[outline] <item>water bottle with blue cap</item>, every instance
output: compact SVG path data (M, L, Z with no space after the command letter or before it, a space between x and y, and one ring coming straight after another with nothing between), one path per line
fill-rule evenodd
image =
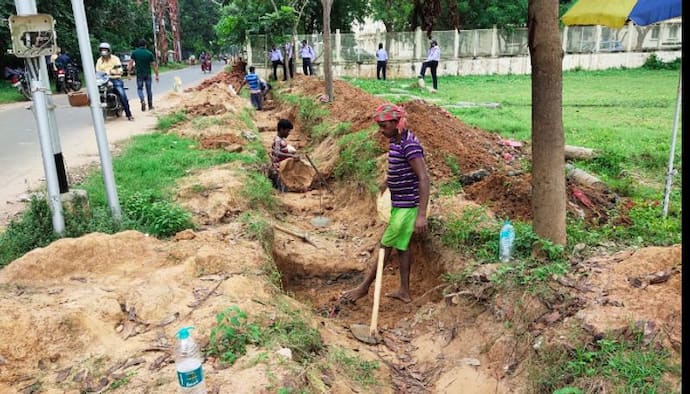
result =
M180 393L189 394L206 394L206 390L202 368L203 356L199 347L191 337L189 331L195 327L183 327L177 333L178 341L175 354L176 358L176 366L178 381L180 388Z
M499 238L499 257L501 262L506 263L510 261L512 257L513 250L515 237L515 230L510 221L506 220L500 231Z

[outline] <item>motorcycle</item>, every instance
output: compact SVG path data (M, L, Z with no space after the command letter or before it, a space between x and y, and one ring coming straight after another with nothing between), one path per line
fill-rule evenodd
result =
M201 61L201 68L202 72L211 72L211 60L207 57Z
M96 82L98 87L101 107L103 111L103 115L104 119L110 116L120 117L123 111L123 107L119 97L114 90L113 84L107 72L96 71Z
M28 100L32 100L30 85L28 80L26 74L25 70L19 68L13 69L7 67L5 70L5 77L9 79L14 87Z
M73 91L78 91L81 87L82 83L79 77L79 73L78 69L76 65L72 63L68 63L65 67L59 67L57 70L57 83L56 87L58 91L62 91L67 94L70 90Z

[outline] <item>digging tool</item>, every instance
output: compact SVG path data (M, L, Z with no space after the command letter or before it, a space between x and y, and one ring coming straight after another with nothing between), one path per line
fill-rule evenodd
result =
M373 304L371 322L369 327L363 324L352 324L350 327L351 332L355 338L365 343L371 344L373 345L379 343L379 338L377 334L377 328L380 299L385 252L385 248L379 248L379 253L375 280L374 295L374 300Z
M305 154L305 156L310 164L312 166L316 173L318 177L320 182L325 186L330 193L334 193L333 192L330 188L321 174L309 156L310 155Z

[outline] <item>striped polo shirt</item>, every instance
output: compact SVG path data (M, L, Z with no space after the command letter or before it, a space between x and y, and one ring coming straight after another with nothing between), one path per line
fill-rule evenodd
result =
M248 73L244 78L248 85L250 90L250 93L260 93L260 82L259 77L257 74L253 73Z
M401 208L409 208L418 207L420 198L419 191L419 181L410 164L410 160L424 156L423 149L417 137L410 131L406 129L402 133L399 144L394 137L390 139L388 162L387 184L391 194L391 203L392 207Z

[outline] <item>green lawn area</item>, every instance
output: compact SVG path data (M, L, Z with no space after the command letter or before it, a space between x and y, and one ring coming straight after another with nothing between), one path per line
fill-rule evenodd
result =
M13 87L10 81L4 80L0 80L0 104L12 103L21 101L25 101L23 97L15 87Z
M651 70L641 69L616 69L601 71L583 71L563 72L563 120L566 144L599 149L604 155L594 162L581 162L575 164L594 173L619 189L620 193L642 198L658 200L662 198L669 152L679 74L678 70ZM448 110L466 123L517 140L529 141L531 137L531 80L529 75L492 75L488 76L443 76L439 78L439 91L434 94L411 87L413 79L383 81L352 79L351 83L375 94L392 94L384 96L395 102L404 102L410 98L393 96L402 88L413 94L443 105L461 102L491 102L500 104L500 108L496 109L478 107ZM672 197L677 210L680 203L680 176L676 176ZM680 137L679 132L674 167L681 170Z

